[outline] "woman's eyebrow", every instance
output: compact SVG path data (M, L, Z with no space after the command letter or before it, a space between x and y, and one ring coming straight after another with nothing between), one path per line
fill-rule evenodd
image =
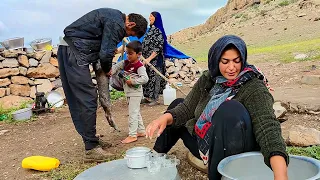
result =
M232 61L237 59L241 56L239 56L233 59L231 59ZM230 61L230 59L224 58L221 59L225 60Z

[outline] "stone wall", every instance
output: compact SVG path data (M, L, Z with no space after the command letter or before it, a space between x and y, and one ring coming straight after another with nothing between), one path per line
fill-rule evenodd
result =
M61 82L59 75L57 56L57 49L53 49L52 51L45 51L30 53L24 51L16 50L7 50L0 52L0 103L5 107L9 101L15 101L20 102L24 100L30 100L35 98L35 94L37 91L46 93L52 90L56 90L63 94Z

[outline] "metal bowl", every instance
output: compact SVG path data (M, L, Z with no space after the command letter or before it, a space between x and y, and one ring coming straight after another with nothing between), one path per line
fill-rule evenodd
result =
M243 180L241 179L250 180L255 180L257 179L262 180L266 180L273 179L273 173L270 168L265 165L262 154L259 152L249 152L227 157L225 158L219 163L218 168L219 173L223 176L221 180ZM320 179L320 161L312 158L301 156L290 155L290 162L288 168L288 175L290 180L316 180Z
M136 148L132 148L126 151L125 159L127 160L127 166L132 169L136 169L143 168L147 167L146 161L149 160L149 156L152 150L146 147L134 147Z
M19 121L26 120L30 119L32 115L32 111L31 108L23 108L25 109L21 109L12 113L13 120Z
M41 39L37 39L31 42L30 45L35 51L51 50L52 50L52 39L50 38L43 38Z
M15 37L17 38L13 38L5 40L2 42L0 42L3 47L9 50L15 49L19 49L24 47L24 38L22 37L23 38L19 37Z
M51 107L51 105L52 105L57 108L58 108L62 107L64 103L64 99L62 95L58 92L56 91L52 91L48 93L47 96L47 101Z

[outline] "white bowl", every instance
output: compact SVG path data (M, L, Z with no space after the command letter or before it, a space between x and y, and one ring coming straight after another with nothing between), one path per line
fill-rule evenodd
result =
M64 98L63 97L59 92L55 91L52 91L48 93L47 96L47 102L51 105L55 104L54 107L58 108L63 106L64 102Z

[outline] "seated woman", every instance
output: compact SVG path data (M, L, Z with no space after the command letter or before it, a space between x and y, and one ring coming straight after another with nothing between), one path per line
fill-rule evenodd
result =
M222 178L217 170L217 166L222 159L228 156L250 151L261 150L265 162L273 171L276 180L283 180L287 179L287 167L289 159L286 150L286 146L282 137L281 132L280 124L276 119L273 108L274 101L266 85L266 80L263 74L253 66L247 64L247 50L245 42L237 36L228 35L221 38L210 48L208 56L208 66L209 70L205 71L186 98L178 105L174 108L169 107L166 113L150 123L146 129L146 136L152 138L156 130L158 137L153 149L159 153L167 153L175 144L180 137L183 140L184 144L194 156L203 161L203 163L208 165L208 175L210 180L216 180Z

